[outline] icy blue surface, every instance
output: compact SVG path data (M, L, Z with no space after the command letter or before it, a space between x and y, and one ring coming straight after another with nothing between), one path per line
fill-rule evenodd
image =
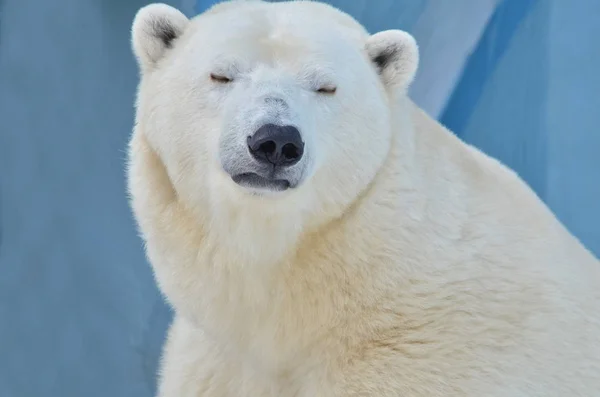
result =
M518 172L577 237L596 254L600 255L600 135L600 72L600 50L597 43L600 32L600 2L593 0L504 0L491 20L476 50L471 57L441 119L462 138L502 161Z
M150 396L154 394L156 365L169 313L158 293L135 230L125 196L124 171L125 146L133 124L133 104L137 73L129 45L129 30L134 13L146 2L113 0L5 0L0 3L0 372L0 397Z

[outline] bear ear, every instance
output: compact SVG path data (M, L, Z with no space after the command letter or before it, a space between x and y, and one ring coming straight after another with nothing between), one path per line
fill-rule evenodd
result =
M161 59L167 50L173 46L174 41L183 33L190 20L182 13L169 5L158 3L143 6L137 13L132 24L132 46L139 65L142 70L146 70L155 65L157 61Z
M418 47L414 38L409 34L403 31L397 30L388 30L374 34L367 39L366 46L366 50L368 55L375 66L385 85L390 86L406 88L410 85L417 71L419 60L419 54Z

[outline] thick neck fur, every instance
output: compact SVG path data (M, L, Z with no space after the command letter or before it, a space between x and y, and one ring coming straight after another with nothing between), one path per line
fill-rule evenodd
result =
M423 180L418 173L436 173L440 170L427 170L427 164L417 164L414 157L414 136L408 120L403 120L403 129L394 132L390 152L376 178L342 215L310 233L302 233L292 226L302 227L301 220L290 219L291 227L278 228L266 214L227 214L237 220L229 230L214 229L214 225L199 224L196 217L180 203L160 159L151 148L140 130L135 132L131 145L130 186L134 211L147 245L147 252L160 287L176 310L177 315L185 318L219 343L245 353L270 368L284 367L286 362L324 348L325 339L347 344L354 342L345 338L345 330L354 329L351 335L368 334L380 315L398 315L384 310L390 296L402 294L402 285L412 283L416 263L420 263L419 273L423 273L423 256L429 256L428 249L416 253L410 247L426 245L427 233L416 232L425 217L436 215L436 210L417 181ZM279 260L269 266L255 266L253 256L260 257L262 248L281 247L287 252L272 252ZM246 258L235 251L236 238L251 238L257 252L245 252ZM441 212L438 233L456 234L456 228L444 227L456 223L456 216L460 216L460 206L452 221L445 223ZM444 247L431 247L432 253ZM404 258L401 264L396 261L398 257ZM454 200L450 193L445 199Z

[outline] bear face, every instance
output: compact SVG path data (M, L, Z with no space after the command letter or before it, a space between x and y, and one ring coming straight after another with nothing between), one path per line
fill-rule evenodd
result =
M179 200L207 225L240 225L240 235L255 234L265 220L277 226L262 234L293 236L322 224L340 215L370 183L386 158L392 137L390 105L396 94L403 95L416 70L419 54L413 38L402 31L387 31L370 36L352 18L325 4L310 2L269 3L257 1L241 2L224 2L190 21L177 10L162 4L153 4L139 10L133 25L133 46L142 74L137 105L137 128L160 157ZM233 214L244 214L243 219L232 223ZM229 226L226 236L234 236Z

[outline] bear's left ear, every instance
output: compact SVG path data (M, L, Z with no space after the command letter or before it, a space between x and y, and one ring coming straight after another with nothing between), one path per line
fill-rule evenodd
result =
M384 85L388 86L406 88L410 85L417 71L419 60L419 54L418 47L414 38L409 34L403 31L397 30L388 30L374 34L367 39L366 46L366 51L381 77Z
M184 31L189 23L189 19L182 13L176 9L168 5L160 3L155 3L143 7L137 12L132 25L132 43L133 51L138 61L139 66L142 71L150 69L162 58L168 49L172 47L174 42Z

